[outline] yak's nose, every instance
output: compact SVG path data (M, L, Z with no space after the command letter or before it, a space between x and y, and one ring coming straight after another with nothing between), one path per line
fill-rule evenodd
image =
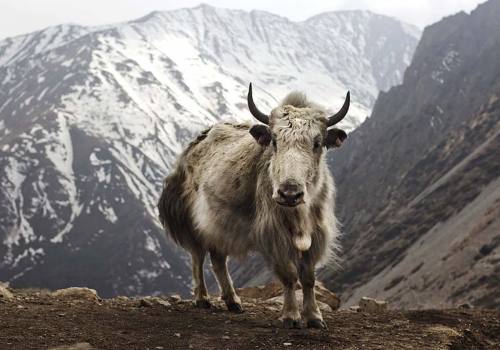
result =
M303 203L304 193L302 187L296 183L292 182L285 182L279 186L278 193L279 198L278 199L278 203L283 205L290 206L295 206L299 204Z

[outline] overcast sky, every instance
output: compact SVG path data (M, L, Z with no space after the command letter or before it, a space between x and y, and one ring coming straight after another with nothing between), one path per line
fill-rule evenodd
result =
M108 24L138 18L154 10L164 10L195 6L202 2L220 7L244 9L249 10L254 9L265 10L285 16L295 20L303 20L313 15L326 11L356 9L364 9L398 18L421 27L437 21L444 16L452 14L462 10L469 12L485 0L414 0L410 1L398 0L309 0L305 1L289 0L254 0L250 1L234 0L207 0L203 1L179 0L0 0L0 38L22 34L40 29L49 26L64 23L73 23L87 25Z

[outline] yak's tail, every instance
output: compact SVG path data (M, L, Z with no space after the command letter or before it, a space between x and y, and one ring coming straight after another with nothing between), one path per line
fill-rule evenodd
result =
M189 209L183 194L183 187L186 176L184 169L178 166L165 180L163 190L158 203L159 219L167 234L179 245L188 249L198 245L195 231Z

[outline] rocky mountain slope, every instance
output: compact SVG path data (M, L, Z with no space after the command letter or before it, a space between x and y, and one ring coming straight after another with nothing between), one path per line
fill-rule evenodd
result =
M124 297L101 300L92 293L69 293L65 291L13 290L12 299L4 303L0 302L0 328L0 348L11 349L87 350L98 349L217 349L225 348L252 349L360 349L497 349L500 345L500 312L470 309L407 311L392 310L374 313L345 310L323 312L329 328L325 330L303 329L284 329L278 320L280 305L263 299L255 293L252 299L243 297L246 312L239 314L229 313L220 301L213 301L216 306L211 309L195 309L192 301L166 296L153 298L131 299Z
M323 271L322 275L333 289L341 293L348 306L363 294L385 299L399 306L424 308L430 306L447 307L465 302L485 307L500 307L500 64L500 0L490 0L469 14L461 13L447 18L425 29L411 64L405 73L403 84L380 94L371 117L352 133L342 149L334 154L331 164L337 180L339 209L344 226L344 266L340 272Z
M244 100L248 82L255 82L260 108L270 107L289 90L300 86L328 107L337 109L349 88L355 102L345 128L354 128L369 114L378 91L399 82L413 52L419 33L416 29L390 18L360 11L326 13L298 23L266 12L226 10L203 5L196 8L154 13L135 21L110 26L89 28L71 25L62 25L0 42L0 279L16 286L36 286L56 288L72 285L85 285L98 289L103 296L122 294L131 295L173 291L188 293L190 281L189 261L163 236L154 208L165 176L181 149L192 136L206 126L222 119L250 119Z

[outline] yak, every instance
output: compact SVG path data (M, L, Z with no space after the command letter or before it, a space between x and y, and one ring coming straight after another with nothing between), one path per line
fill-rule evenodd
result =
M250 84L247 99L249 111L261 123L257 124L218 123L201 133L180 155L174 168L166 178L158 205L160 221L172 239L191 254L195 305L210 308L203 267L206 254L210 255L212 267L220 287L221 296L230 312L243 312L241 301L236 292L227 268L227 256L243 257L250 252L260 253L284 286L284 301L281 319L285 328L300 328L303 324L295 292L299 281L303 290L303 318L307 327L326 328L315 297L315 268L335 256L338 245L339 228L335 215L335 184L326 162L326 150L340 146L347 136L343 130L331 127L343 119L349 110L350 96L348 91L343 106L335 115L329 117L322 107L308 100L304 93L292 92L268 115L260 111L255 105Z

